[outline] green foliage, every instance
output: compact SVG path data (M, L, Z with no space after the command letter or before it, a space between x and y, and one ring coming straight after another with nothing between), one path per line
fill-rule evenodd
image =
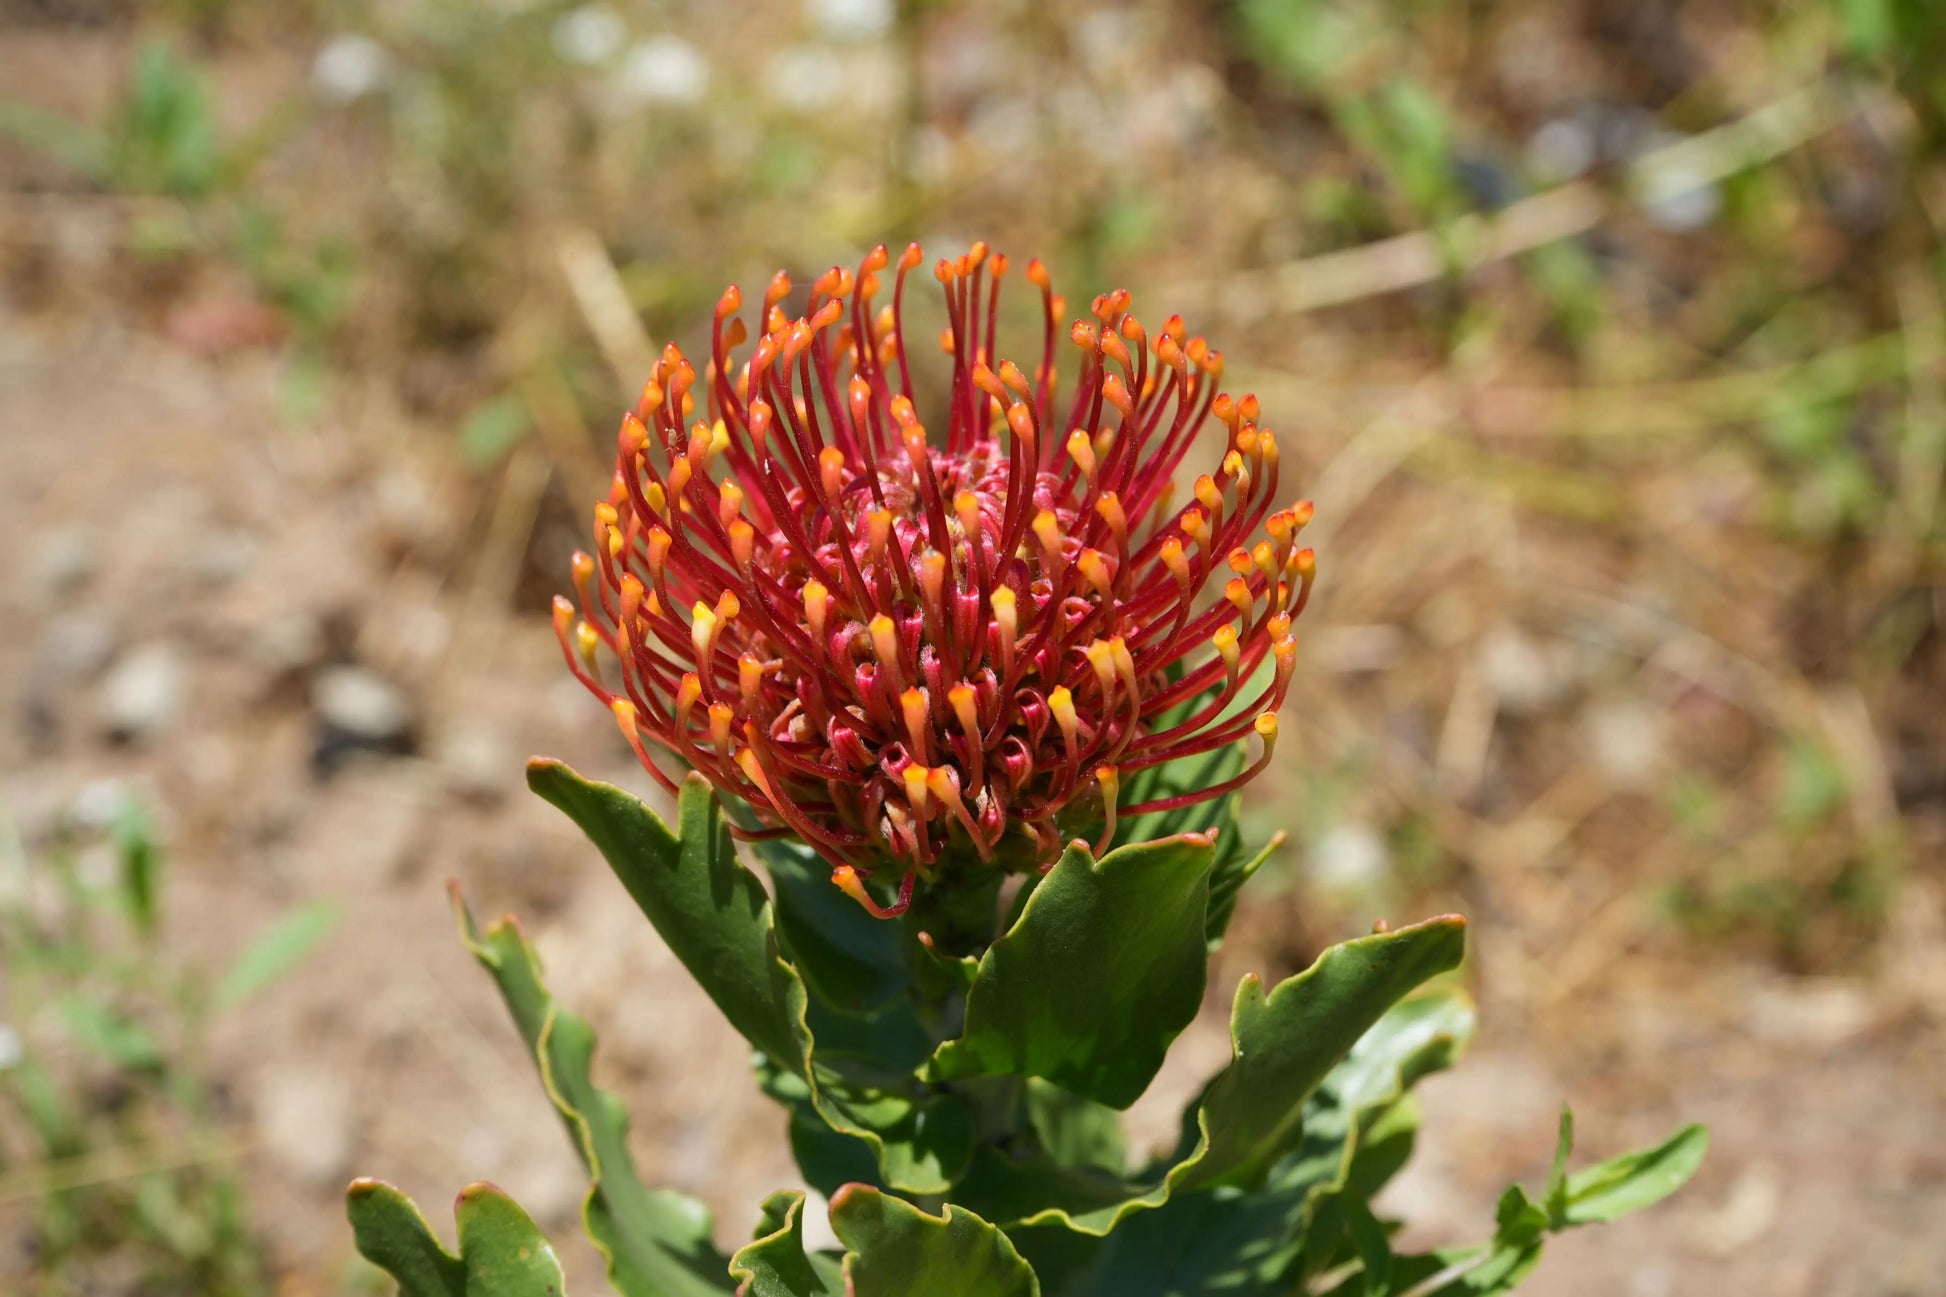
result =
M1553 1168L1541 1202L1537 1203L1518 1185L1509 1186L1498 1203L1495 1235L1485 1246L1395 1257L1383 1230L1361 1229L1357 1248L1361 1269L1331 1290L1331 1297L1355 1297L1410 1290L1431 1297L1475 1297L1512 1291L1539 1261L1547 1235L1580 1225L1609 1222L1627 1213L1653 1205L1680 1187L1698 1168L1707 1149L1707 1135L1699 1125L1686 1127L1660 1146L1614 1158L1569 1176L1565 1170L1573 1145L1573 1120L1564 1108ZM1431 1287L1422 1286L1442 1275L1444 1280Z
M538 960L516 923L502 919L481 932L455 894L464 941L495 980L540 1073L543 1086L563 1120L591 1181L584 1205L584 1224L608 1263L609 1279L627 1297L698 1297L722 1291L723 1259L712 1250L708 1211L682 1195L643 1186L627 1149L628 1116L618 1097L593 1085L590 1073L595 1038L586 1021L560 1007L543 984Z
M852 1185L831 1200L831 1225L848 1250L844 1268L848 1297L905 1297L918 1292L942 1297L1040 1297L1036 1276L1003 1233L971 1212L947 1204L937 1218L908 1203L865 1185Z
M414 1204L396 1189L378 1180L355 1180L347 1193L347 1210L359 1252L397 1278L403 1297L548 1297L565 1294L564 1278L554 1250L523 1210L493 1185L478 1182L461 1191L455 1204L459 1244L458 1256L445 1251Z
M948 864L902 919L878 921L836 891L816 857L795 843L766 844L776 899L738 859L729 823L708 783L692 774L678 794L675 830L630 794L537 760L529 783L583 828L659 933L756 1052L759 1084L788 1111L789 1139L805 1181L827 1195L840 1253L807 1250L803 1193L782 1192L765 1201L752 1241L726 1260L710 1248L708 1216L682 1197L645 1190L629 1162L621 1103L589 1082L592 1032L546 992L535 956L511 918L479 931L460 906L465 940L495 978L591 1176L586 1222L623 1297L677 1297L734 1291L754 1297L1038 1297L1282 1297L1333 1275L1341 1293L1402 1293L1452 1268L1450 1293L1502 1291L1532 1268L1546 1234L1650 1205L1693 1174L1704 1145L1694 1127L1665 1145L1569 1175L1570 1124L1541 1204L1510 1189L1488 1246L1426 1256L1396 1255L1370 1201L1410 1156L1419 1120L1411 1086L1454 1060L1472 1031L1471 1006L1440 978L1460 965L1466 925L1451 915L1343 942L1274 987L1245 976L1231 1011L1232 1058L1186 1108L1176 1150L1131 1171L1116 1109L1137 1098L1200 1001L1212 940L1212 877L1247 878L1261 860L1192 833L1121 845L1098 861L1078 842L1001 913L991 869ZM415 1297L457 1272L403 1200L385 1200L393 1242L367 1251ZM513 1279L468 1267L466 1283ZM961 956L938 933L971 942Z
M845 1279L839 1261L828 1254L805 1252L801 1219L806 1196L799 1192L779 1192L765 1201L755 1240L735 1254L730 1263L731 1276L739 1282L738 1297L842 1297Z
M942 1081L981 1075L1016 1075L1043 1078L1112 1107L1127 1108L1148 1086L1174 1038L1192 1020L1202 1000L1207 960L1205 928L1213 846L1207 838L1187 835L1119 848L1098 861L1077 841L1034 890L1017 922L982 955L966 1001L964 1034L938 1048L930 1073Z
M246 1143L222 1115L202 1060L210 1019L289 970L304 952L274 940L283 923L257 942L280 947L274 962L245 950L235 967L255 964L247 983L216 992L206 971L165 959L158 944L166 897L163 843L145 806L125 793L108 810L103 831L63 818L42 848L33 852L0 834L0 1202L10 1210L9 1242L36 1258L20 1297L48 1297L133 1283L157 1297L256 1297L270 1284L231 1163ZM83 854L102 848L113 854L111 871L82 868Z
M604 854L645 915L734 1026L775 1068L776 1095L809 1106L836 1133L866 1144L890 1184L914 1193L943 1193L970 1158L971 1126L964 1105L953 1096L933 1094L910 1072L891 1086L874 1070L846 1075L841 1060L815 1060L811 1008L803 977L781 954L771 904L763 886L736 858L729 826L707 781L693 773L684 783L678 806L679 839L646 806L618 788L581 779L559 763L538 761L529 766L530 785L581 825Z
M8 100L0 99L0 130L54 157L94 183L120 192L161 195L192 201L208 198L228 177L229 163L222 148L207 77L163 44L151 41L138 48L123 97L104 123L97 129Z
M330 901L314 901L291 911L242 950L212 990L212 1003L221 1010L243 1003L278 980L311 955L336 927L341 912L337 904Z

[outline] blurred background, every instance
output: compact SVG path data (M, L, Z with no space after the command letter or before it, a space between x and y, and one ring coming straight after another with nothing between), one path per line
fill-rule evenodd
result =
M1533 1293L1931 1294L1946 1280L1946 533L1940 505L1946 450L1946 9L1928 0L1074 0L782 0L584 4L547 0L0 0L0 1290L30 1294L377 1293L351 1249L338 1199L352 1173L390 1177L434 1210L477 1177L514 1192L562 1243L582 1292L601 1284L576 1227L580 1173L490 988L456 941L441 881L458 876L478 910L521 912L563 997L602 1031L601 1074L631 1102L644 1174L707 1199L725 1242L744 1236L763 1193L796 1181L740 1047L568 824L523 791L521 760L539 752L648 791L613 728L563 672L544 612L605 480L614 427L664 341L700 348L720 288L854 263L876 241L1043 256L1071 303L1126 285L1145 319L1179 311L1227 354L1232 389L1255 391L1316 513L1320 574L1277 768L1249 790L1247 832L1292 834L1247 898L1200 1019L1133 1121L1154 1142L1224 1049L1228 993L1245 970L1281 976L1374 921L1465 911L1484 1030L1463 1067L1430 1083L1419 1162L1382 1204L1411 1218L1415 1247L1484 1237L1500 1185L1544 1178L1560 1102L1574 1100L1585 1152L1603 1156L1704 1119L1716 1145L1697 1182L1663 1209L1551 1248Z

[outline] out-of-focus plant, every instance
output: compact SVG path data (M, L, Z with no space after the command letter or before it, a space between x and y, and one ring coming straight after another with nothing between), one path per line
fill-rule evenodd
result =
M673 824L624 791L537 759L528 784L585 830L660 935L755 1051L759 1085L788 1112L788 1138L806 1183L826 1197L841 1252L806 1249L803 1192L773 1195L748 1246L721 1256L701 1206L635 1176L621 1101L590 1081L591 1029L549 995L532 948L511 918L480 928L460 905L466 942L496 981L591 1177L584 1222L626 1297L800 1297L1505 1292L1533 1268L1549 1233L1613 1219L1673 1192L1699 1164L1707 1140L1692 1126L1660 1146L1569 1174L1570 1119L1542 1191L1506 1190L1487 1244L1437 1253L1397 1253L1372 1200L1410 1155L1419 1119L1411 1085L1453 1061L1472 1032L1472 1008L1447 977L1462 961L1464 920L1450 915L1345 941L1273 988L1248 975L1234 995L1231 1060L1189 1102L1174 1149L1132 1157L1117 1117L1151 1085L1173 1040L1196 1015L1240 890L1275 848L1241 841L1236 791L1270 762L1316 560L1299 542L1311 504L1278 507L1280 449L1254 397L1222 395L1223 357L1175 317L1145 329L1122 291L1101 296L1072 327L1039 261L1024 268L1043 314L1025 367L1000 359L995 321L1007 260L982 245L931 267L946 297L943 367L907 353L908 276L923 263L918 245L818 277L799 316L780 273L748 321L737 289L724 293L702 370L671 345L619 431L614 483L554 618L566 660L676 806ZM361 1179L348 1198L357 1245L414 1296L559 1292L559 1262L529 1218L489 1184L459 1195L457 1255L389 1185ZM1175 475L1192 454L1207 469L1177 503ZM766 866L769 887L742 862L739 841ZM1072 398L1057 404L1058 369L1072 366Z
M86 123L0 97L0 130L62 163L90 186L113 194L166 201L132 210L125 242L130 251L147 262L177 263L197 258L237 268L257 299L275 315L268 336L288 336L294 348L290 395L300 409L312 406L324 377L326 351L352 304L354 260L350 244L341 238L314 239L291 233L290 223L256 191L259 168L293 123L290 103L265 114L252 130L227 139L217 118L208 72L155 39L137 46L122 96L100 123ZM265 336L266 326L254 321L241 326L245 337ZM215 346L229 330L218 327Z
M10 836L0 848L0 1192L0 1277L13 1275L24 1297L113 1289L177 1297L252 1297L269 1289L268 1269L249 1228L246 1194L229 1164L248 1144L207 1072L204 1056L208 1023L272 983L310 951L336 917L327 906L300 907L257 938L216 979L167 957L157 942L162 916L162 846L141 803L123 793L58 826L45 850L31 854Z
M104 122L95 127L9 100L0 100L0 129L58 158L91 181L115 192L162 195L194 202L209 198L224 183L240 180L244 155L228 155L222 146L207 78L161 43L149 41L137 49L124 96Z

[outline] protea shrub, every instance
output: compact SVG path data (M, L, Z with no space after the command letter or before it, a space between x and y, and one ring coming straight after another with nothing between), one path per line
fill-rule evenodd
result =
M1282 492L1278 440L1254 397L1223 392L1223 356L1175 316L1147 328L1117 290L1073 320L1040 261L1023 267L1042 319L1022 364L998 351L1006 257L979 244L930 268L946 307L937 347L908 345L907 282L924 263L918 245L820 275L802 302L780 272L747 319L736 287L722 294L702 369L671 344L618 429L614 478L553 618L569 669L609 712L638 761L675 802L674 826L631 794L536 759L528 783L585 830L660 935L754 1049L758 1084L786 1110L780 1127L842 1250L807 1245L802 1189L766 1200L752 1242L724 1256L700 1204L640 1182L627 1155L624 1107L589 1080L592 1032L546 992L533 951L511 918L479 930L460 904L467 943L495 978L591 1176L584 1220L622 1297L950 1297L1487 1293L1508 1290L1533 1267L1547 1233L1620 1215L1674 1191L1699 1164L1706 1137L1692 1126L1662 1145L1569 1175L1570 1120L1539 1200L1510 1187L1486 1245L1401 1253L1372 1199L1411 1153L1418 1120L1411 1084L1453 1061L1472 1031L1473 1011L1455 982L1465 922L1449 915L1344 941L1274 988L1248 975L1234 993L1231 1061L1189 1101L1175 1148L1128 1151L1118 1116L1143 1093L1200 1005L1240 889L1278 844L1246 848L1236 826L1237 791L1271 762L1317 562L1299 540L1313 507ZM521 1209L484 1182L461 1193L456 1256L389 1185L359 1180L349 1199L357 1245L413 1296L560 1292L555 1254ZM763 864L768 886L741 861L739 843Z

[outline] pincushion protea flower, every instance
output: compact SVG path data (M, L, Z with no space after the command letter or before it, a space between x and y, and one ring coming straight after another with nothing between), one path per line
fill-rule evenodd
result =
M1072 804L1101 804L1106 844L1119 814L1171 809L1226 794L1268 763L1296 657L1290 627L1312 588L1314 556L1294 543L1311 505L1274 510L1279 450L1254 397L1218 394L1223 358L1173 316L1152 335L1129 312L1126 290L1101 296L1067 335L1081 362L1072 398L1056 420L1056 355L1063 305L1038 259L1024 269L1041 298L1045 337L1031 373L995 353L999 291L1010 264L983 244L933 267L946 301L944 406L922 421L902 309L907 277L923 260L916 243L893 263L882 245L853 273L837 267L815 280L803 316L785 313L792 283L781 271L764 292L751 354L737 287L722 294L702 375L677 347L667 347L620 434L611 496L595 508L593 552L572 559L581 608L557 597L554 622L571 670L609 706L643 766L673 792L657 748L749 803L767 828L745 836L797 835L834 865L834 882L881 917L904 910L917 878L935 876L950 854L1051 864L1062 844L1055 817ZM1235 779L1134 805L1116 805L1132 772L1234 743L1255 732L1261 756ZM1176 470L1213 417L1226 443L1182 509L1172 505ZM889 866L902 870L898 902L881 907L860 879ZM1260 691L1247 685L1267 654L1274 665Z

